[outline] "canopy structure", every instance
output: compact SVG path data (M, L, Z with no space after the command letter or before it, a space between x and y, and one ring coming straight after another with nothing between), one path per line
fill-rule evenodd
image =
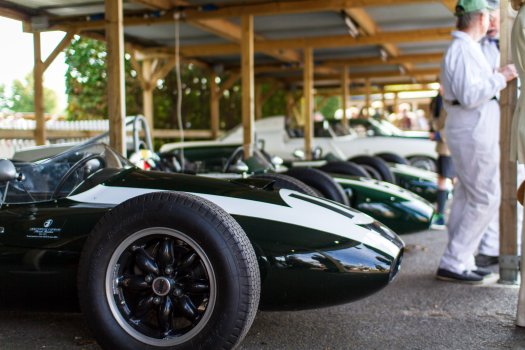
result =
M156 82L172 70L176 62L175 51L176 33L174 23L179 21L180 59L209 69L211 85L211 136L217 136L219 129L219 101L224 91L242 78L244 141L247 157L253 142L253 121L264 99L257 90L257 84L262 81L271 81L291 89L304 91L305 154L311 154L312 118L314 110L313 91L339 89L345 114L350 91L363 91L368 97L372 91L383 91L386 84L426 84L436 82L439 75L440 61L448 44L455 21L453 14L456 1L452 0L235 0L210 1L194 0L0 0L0 15L23 21L25 31L35 33L35 110L37 121L36 139L41 143L45 140L42 103L42 73L75 34L108 41L108 93L110 97L111 144L123 151L125 108L123 94L122 59L124 50L130 53L144 92L144 114L151 123L153 119L153 92ZM47 59L42 59L40 53L40 31L62 30L67 33L63 41ZM502 169L504 177L504 203L511 212L514 204L515 174ZM515 243L504 246L503 254L517 255ZM509 30L507 16L502 16L503 42ZM218 87L214 79L229 71L229 78ZM504 95L502 105L510 111L514 107ZM502 140L506 139L509 127L502 123ZM504 63L510 46L502 45ZM502 9L508 9L508 0L502 0Z

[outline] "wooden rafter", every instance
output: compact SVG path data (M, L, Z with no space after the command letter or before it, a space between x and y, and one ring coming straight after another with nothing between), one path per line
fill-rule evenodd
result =
M71 42L75 34L76 33L68 32L61 41L55 48L43 63L43 69L46 70L56 58Z
M196 20L188 21L188 23L205 31L209 32L237 43L241 43L241 34L242 34L240 26L225 19L204 19L200 20ZM300 54L294 50L267 50L265 53L279 60L286 62L300 62L301 58ZM133 0L135 2L165 10L173 9L175 1L167 0ZM178 5L189 5L189 2L185 1L178 1ZM263 40L264 37L254 34L256 40Z
M290 39L278 39L259 41L255 41L255 52L261 52L267 50L286 48L303 48L307 47L316 48L326 48L347 47L365 45L377 45L385 42L396 43L437 41L450 39L450 34L453 29L446 27L444 28L439 28L403 31L379 33L371 36L353 38L348 35L340 35L317 37L298 38ZM237 54L240 54L240 46L235 44L210 44L208 45L199 45L185 46L181 48L182 54L187 57L192 57Z
M436 53L415 54L407 55L402 55L395 57L390 57L384 60L378 57L365 57L345 59L329 60L323 61L322 64L326 66L339 66L348 65L351 67L368 66L384 64L419 63L433 63L440 62L443 57L443 53L440 52Z
M356 8L378 6L392 6L400 4L422 4L432 2L444 3L449 6L450 1L446 0L439 1L439 0L432 1L426 0L325 0L321 1L317 0L296 0L294 1L268 1L251 5L244 3L236 5L227 6L211 11L203 11L191 8L184 11L184 15L186 19L199 19L220 18L237 17L243 15L250 14L255 16L274 15L294 13L301 13L327 11L339 10L349 8Z
M374 35L381 32L379 28L375 22L363 8L348 8L350 9L345 9L345 13L353 19L361 28L365 35ZM385 50L389 57L396 57L400 55L399 49L392 43L388 43L384 42L386 43L381 43L381 47ZM414 68L403 62L401 65L408 70Z

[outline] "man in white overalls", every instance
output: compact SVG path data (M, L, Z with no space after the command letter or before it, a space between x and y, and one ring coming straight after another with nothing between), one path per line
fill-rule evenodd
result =
M441 80L443 89L444 105L448 116L445 127L447 141L456 170L458 181L456 185L448 224L449 240L445 251L441 259L437 273L438 279L469 283L482 283L484 278L491 271L475 266L474 256L483 235L499 210L500 198L499 155L499 105L496 97L501 89L505 88L506 82L516 77L516 70L511 66L506 66L494 71L483 55L479 42L485 35L489 27L489 7L486 0L459 0L456 7L457 31L453 32L453 39L443 59L441 71Z

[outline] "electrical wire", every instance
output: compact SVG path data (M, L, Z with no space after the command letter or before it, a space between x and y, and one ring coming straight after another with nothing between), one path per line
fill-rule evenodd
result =
M184 127L182 121L182 85L181 81L180 58L180 13L176 12L174 15L175 23L175 66L177 85L177 91L176 112L178 125L180 133L181 141L180 156L181 166L183 172L185 168L184 145Z

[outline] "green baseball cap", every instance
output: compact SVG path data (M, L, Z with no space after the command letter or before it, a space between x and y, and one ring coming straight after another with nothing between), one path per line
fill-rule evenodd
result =
M459 0L456 6L455 10L455 14L456 16L460 16L466 13L474 12L486 9L489 10L493 10L494 8L489 5L487 1L488 0Z

